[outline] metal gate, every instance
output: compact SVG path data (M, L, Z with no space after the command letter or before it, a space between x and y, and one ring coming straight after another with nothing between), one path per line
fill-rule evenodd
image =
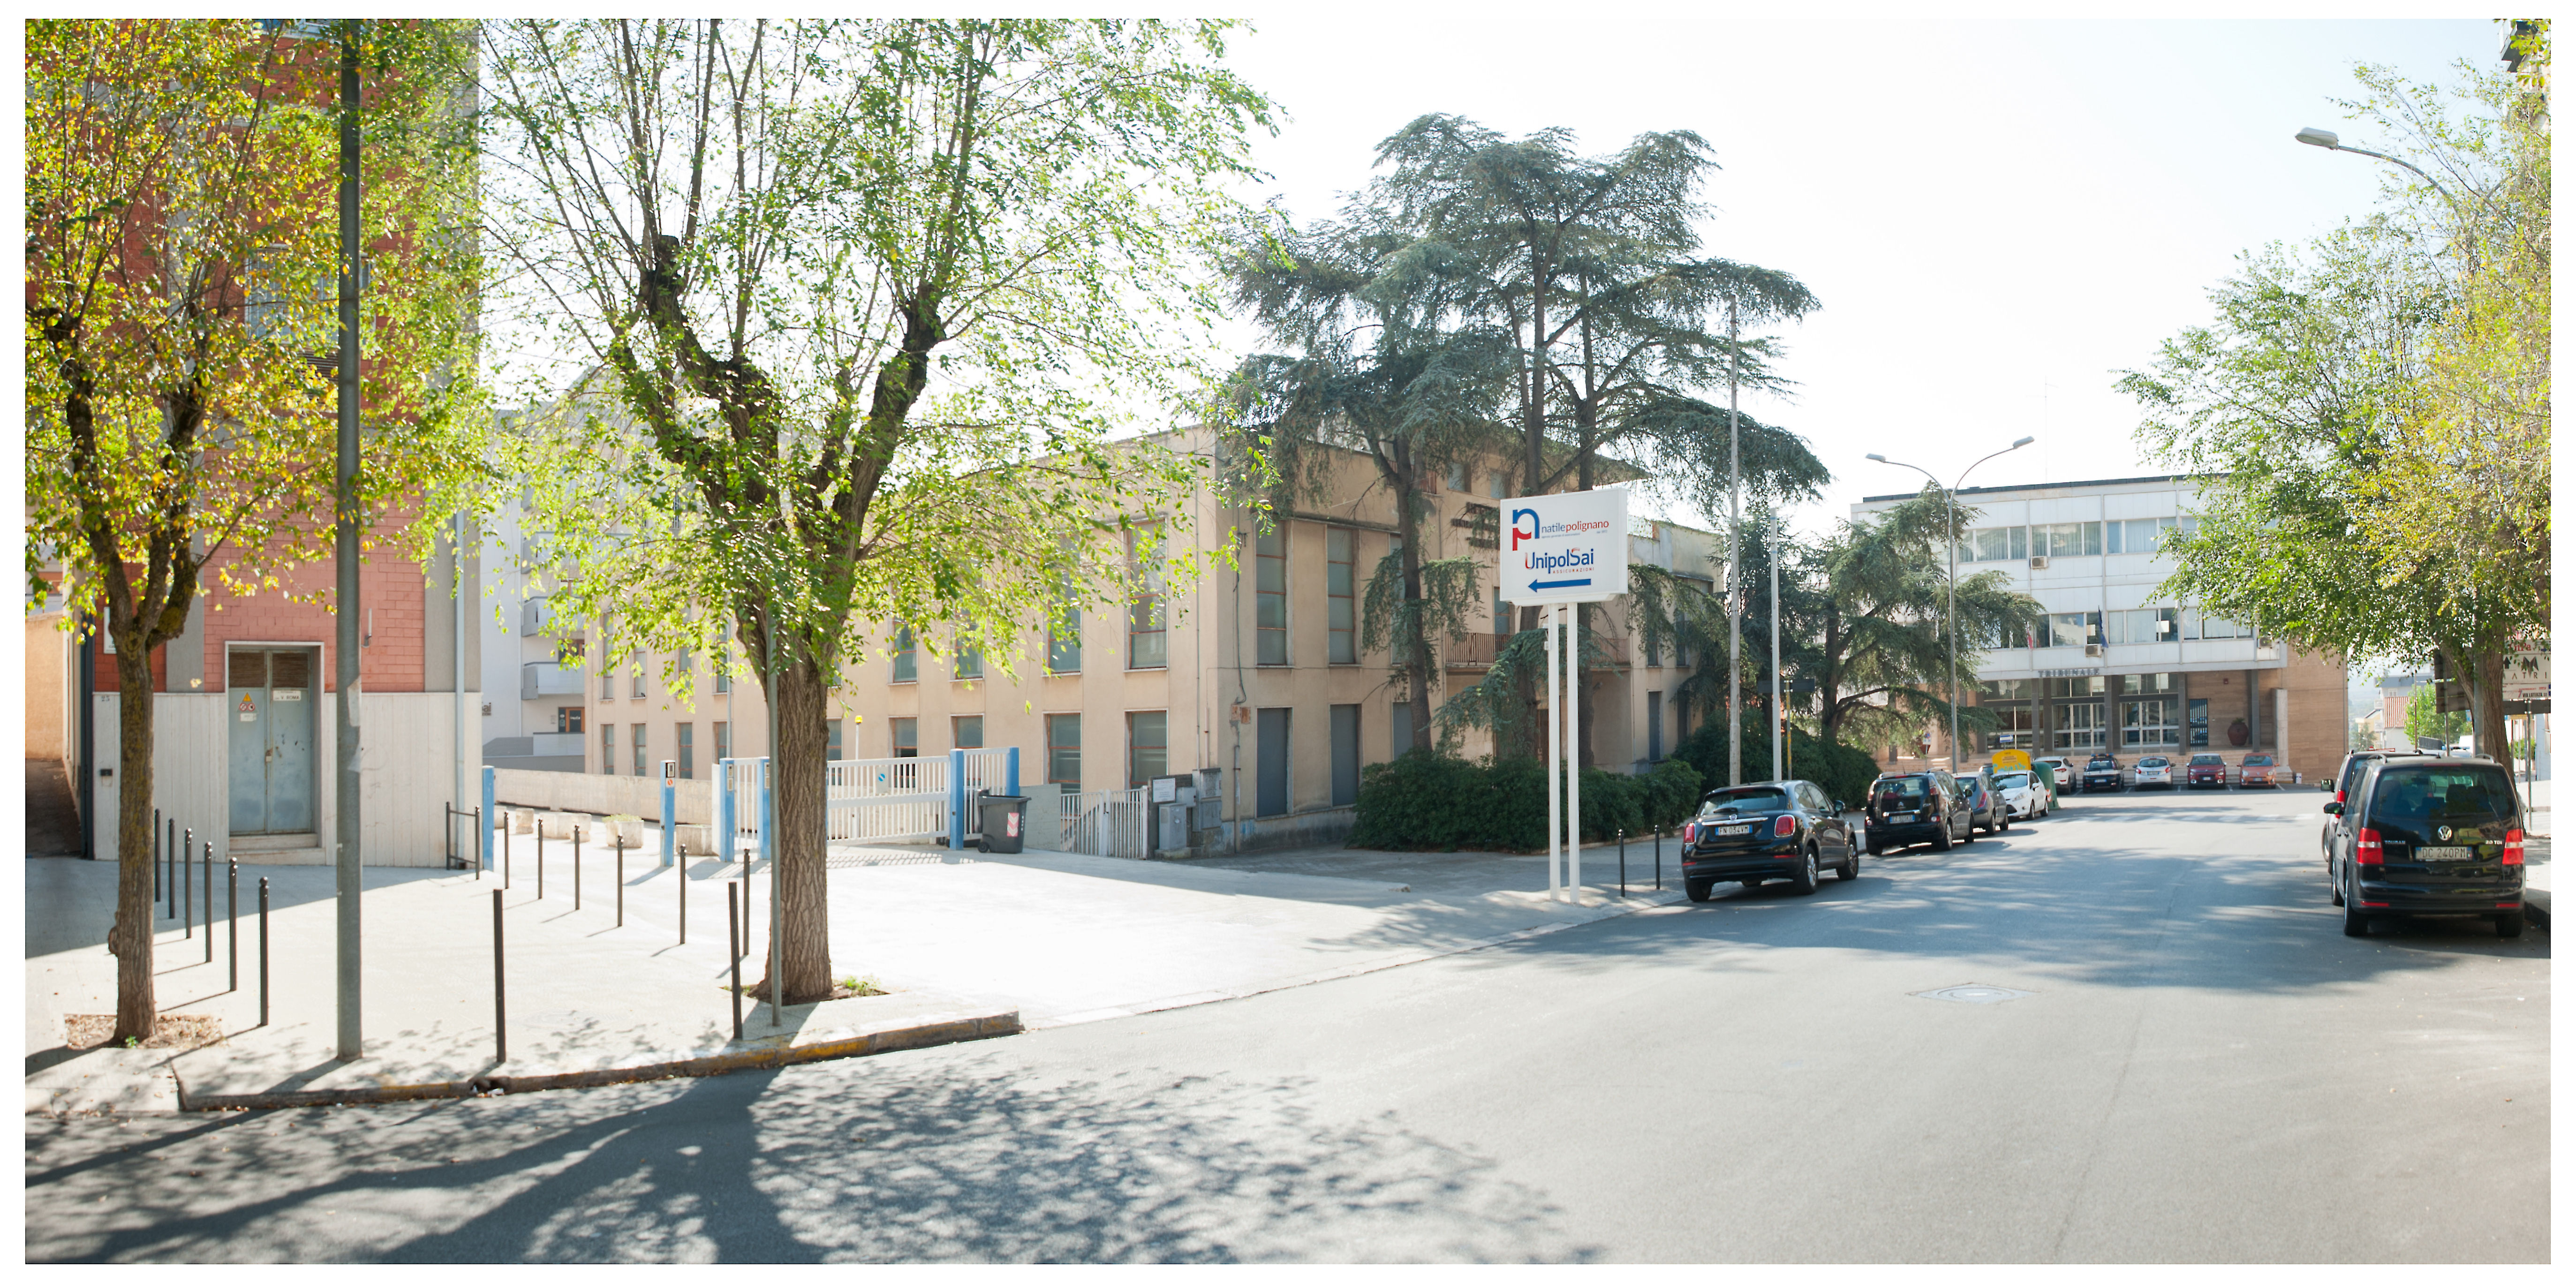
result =
M1059 794L1058 839L1055 850L1130 859L1145 859L1152 850L1149 826L1152 812L1149 788L1081 792L1070 791Z

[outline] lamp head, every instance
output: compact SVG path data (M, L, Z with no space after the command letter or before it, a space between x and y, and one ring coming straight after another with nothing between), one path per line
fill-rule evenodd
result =
M2314 127L2303 127L2294 136L2296 140L2304 144L2325 148L2330 150L2339 148L2339 136L2331 131Z
M1887 457L1882 454L1876 453L1870 453L1864 456L1866 459L1883 463L1889 462Z
M2025 436L2011 443L2010 449L2018 449L2028 445L2035 441L2035 436Z

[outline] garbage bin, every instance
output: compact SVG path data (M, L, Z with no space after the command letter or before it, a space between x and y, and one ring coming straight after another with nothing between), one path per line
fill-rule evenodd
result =
M1021 853L1024 844L1026 796L986 794L980 797L979 831L982 849L988 853L1006 854Z

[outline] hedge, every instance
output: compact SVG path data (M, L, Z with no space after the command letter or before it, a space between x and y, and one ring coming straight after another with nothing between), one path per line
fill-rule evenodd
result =
M1533 851L1547 846L1545 765L1533 759L1471 761L1417 750L1390 762L1364 767L1350 846L1378 849L1473 849ZM1642 777L1586 768L1582 776L1583 831L1587 840L1610 840L1622 829L1633 836L1648 833L1650 824L1677 825L1692 812L1702 791L1699 772L1685 761L1667 760Z

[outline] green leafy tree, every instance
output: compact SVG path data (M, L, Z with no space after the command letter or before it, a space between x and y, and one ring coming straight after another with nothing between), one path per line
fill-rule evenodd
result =
M156 1018L152 954L153 651L180 636L211 578L240 596L278 590L289 566L329 558L336 501L333 379L311 359L337 343L337 46L243 20L38 20L27 23L26 515L29 578L57 564L71 617L115 641L120 712L117 912L108 943L118 960L117 1038L150 1038ZM468 51L462 30L442 23L367 25L361 217L370 248L362 302L362 395L370 423L355 499L368 544L423 556L434 519L477 482L472 326L477 266L471 252L473 169L456 100Z
M2408 700L2405 716L2405 730L2410 742L2418 744L2431 741L2446 745L2454 743L2469 730L2469 718L2464 712L2439 710L2436 684L2426 681L2415 687Z
M1013 677L1020 638L1080 600L1125 599L1201 566L1173 527L1201 467L1158 437L1111 439L1115 405L1179 406L1213 380L1199 341L1218 301L1196 271L1238 213L1224 186L1247 171L1246 132L1269 124L1269 103L1219 66L1226 25L1008 20L525 21L498 25L488 81L504 174L494 182L498 242L522 269L523 320L596 367L615 414L563 413L520 439L518 461L536 481L540 541L576 564L560 600L575 617L618 617L616 661L637 650L713 652L728 616L773 709L783 970L762 985L791 1003L822 999L831 989L823 834L827 691L869 638L908 628L934 651L975 644L997 681Z

